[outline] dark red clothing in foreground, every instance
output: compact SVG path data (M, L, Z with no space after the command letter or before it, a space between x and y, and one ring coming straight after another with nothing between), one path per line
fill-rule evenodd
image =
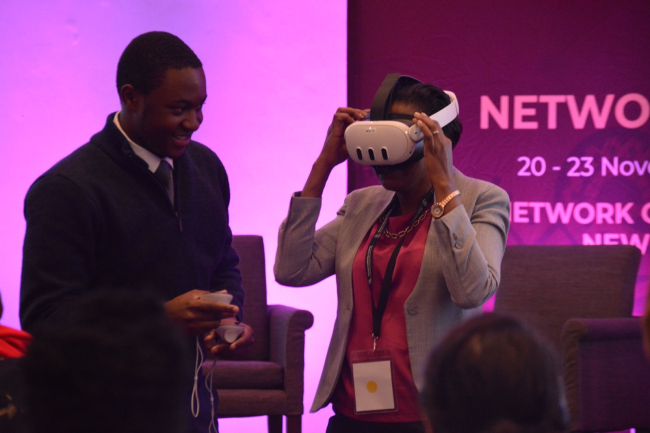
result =
M23 356L26 354L28 346L32 339L31 335L24 331L19 330L1 325L0 326L0 358L18 358Z

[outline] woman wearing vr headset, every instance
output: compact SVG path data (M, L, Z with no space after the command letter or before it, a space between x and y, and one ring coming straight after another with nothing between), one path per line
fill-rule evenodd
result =
M319 386L311 411L316 411L332 402L335 414L329 421L327 432L424 432L417 396L427 354L446 332L467 317L480 313L480 306L497 290L509 223L509 200L505 191L495 185L465 176L453 166L452 149L459 141L463 128L457 117L458 103L438 87L394 74L387 77L375 98L370 116L377 123L364 122L369 110L341 108L336 111L321 153L314 164L303 190L292 197L288 216L281 226L274 270L277 282L290 286L309 286L336 273L338 298L338 314ZM419 127L413 139L423 137L406 161L390 164L395 149L389 145L382 148L385 161L373 167L382 185L357 190L349 194L334 220L316 231L315 225L319 215L322 194L331 170L350 156L357 162L371 165L375 158L364 158L358 149L370 149L374 145L359 141L370 135L382 142L382 126L399 126L392 119ZM377 135L365 134L346 146L345 129L355 122ZM456 103L452 121L444 127L428 116L442 111Z

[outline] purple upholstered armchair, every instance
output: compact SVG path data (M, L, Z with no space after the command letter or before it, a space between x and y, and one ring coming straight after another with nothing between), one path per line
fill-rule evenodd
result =
M622 318L618 319L571 319L565 324L562 337L563 342L564 374L568 401L576 405L571 408L575 415L574 430L586 432L597 431L615 431L635 427L637 432L650 431L650 363L644 355L641 338L641 324L639 318Z
M603 431L650 428L650 386L645 388L645 396L640 393L650 372L650 364L643 359L639 319L631 317L632 313L636 277L640 260L640 250L631 246L508 246L502 264L501 283L495 299L494 311L518 316L527 322L554 344L564 363L564 376L568 402L572 417L571 431ZM632 418L633 413L645 416ZM639 379L635 387L629 385Z
M233 359L218 361L213 374L213 383L219 394L218 418L268 415L269 433L282 433L282 416L287 416L287 433L299 433L301 429L301 417L303 413L304 333L313 325L313 316L310 312L281 305L267 305L264 249L262 236L236 235L233 239L233 246L240 256L239 268L243 278L243 286L246 292L244 308L245 322L253 328L255 341L245 352ZM202 368L207 375L212 361L207 361Z

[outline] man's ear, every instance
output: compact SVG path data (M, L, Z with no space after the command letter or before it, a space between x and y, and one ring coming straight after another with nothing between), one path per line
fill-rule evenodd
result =
M128 110L133 112L137 112L141 109L143 95L134 89L136 88L129 84L125 84L120 90L120 98L123 109Z

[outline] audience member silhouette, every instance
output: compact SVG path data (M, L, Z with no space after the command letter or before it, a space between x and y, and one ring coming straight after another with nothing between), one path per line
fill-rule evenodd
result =
M36 329L33 342L24 361L28 414L34 433L140 433L144 432L173 433L185 432L188 425L186 396L190 394L185 388L191 381L192 366L188 364L188 347L180 331L164 314L163 303L152 296L122 291L100 291L78 300L66 318Z
M431 353L426 372L426 383L421 396L429 430L438 433L541 433L566 431L569 420L557 356L551 347L526 326L515 319L493 314L487 314L464 322L449 333L446 337Z

